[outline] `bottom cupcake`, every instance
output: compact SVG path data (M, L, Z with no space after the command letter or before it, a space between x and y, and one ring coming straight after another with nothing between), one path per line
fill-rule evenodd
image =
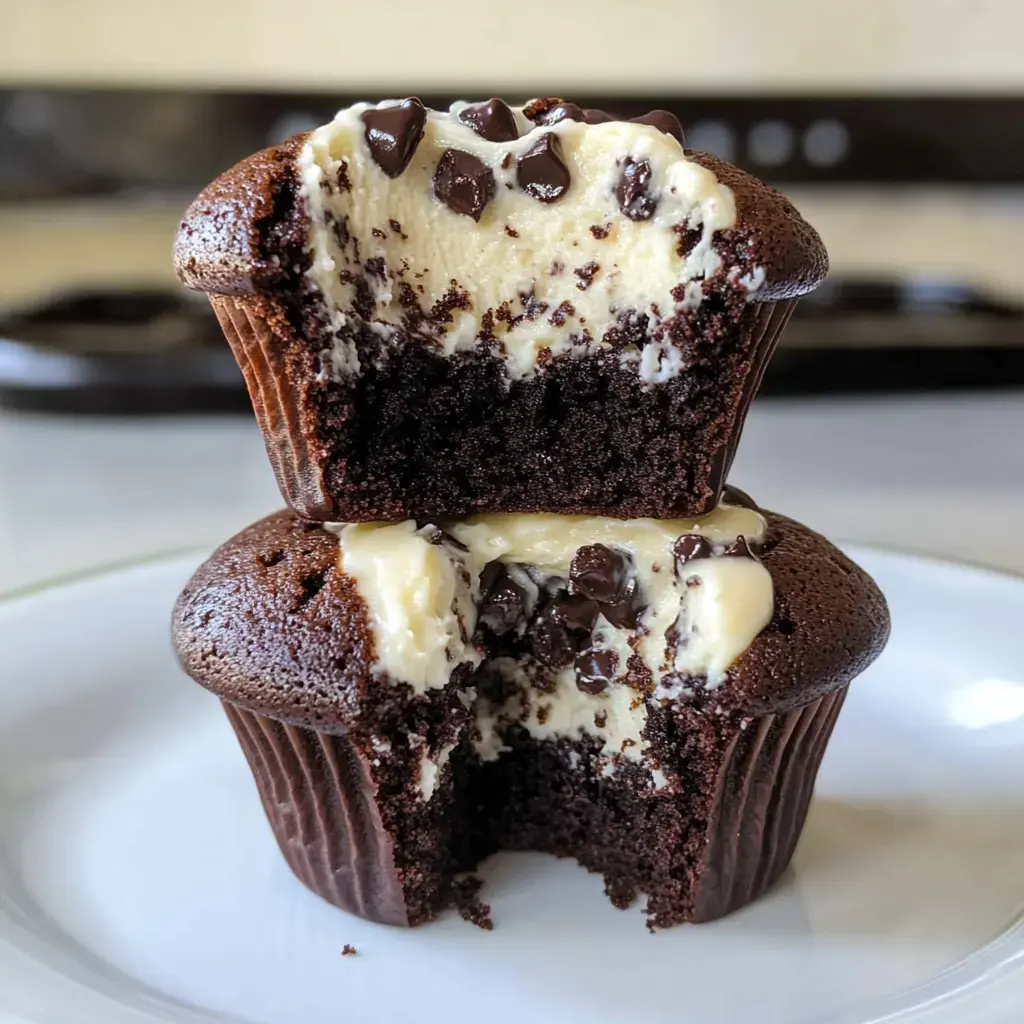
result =
M334 904L375 921L417 925L466 896L459 877L498 849L528 849L568 856L605 877L607 895L620 907L643 893L652 927L717 918L759 896L786 868L800 834L820 760L851 680L877 656L888 634L887 606L871 579L820 536L732 491L714 513L696 520L620 520L544 515L482 516L456 522L322 527L281 512L245 530L217 551L185 587L174 612L174 639L181 663L192 678L221 697L256 779L263 805L286 860L304 884Z

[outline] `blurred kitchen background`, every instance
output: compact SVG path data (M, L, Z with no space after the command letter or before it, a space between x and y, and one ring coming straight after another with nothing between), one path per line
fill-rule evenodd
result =
M214 543L279 503L235 366L204 301L180 289L171 270L170 244L183 207L208 180L247 153L317 124L354 99L414 93L437 105L458 97L564 95L629 116L656 106L678 113L691 147L709 149L783 188L825 238L834 268L824 287L803 302L771 366L744 438L733 479L758 497L831 533L1024 569L1024 541L1017 540L1024 498L1024 231L1024 4L1017 0L865 0L854 6L804 0L689 2L685 0L520 0L514 5L466 4L450 0L379 0L371 5L319 0L0 0L0 541L10 553L0 563L0 592L57 574L183 546Z

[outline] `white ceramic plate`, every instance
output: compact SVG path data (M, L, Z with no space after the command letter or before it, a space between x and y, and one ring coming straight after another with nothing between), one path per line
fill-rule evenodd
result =
M453 916L414 931L391 929L344 915L301 888L278 855L239 750L216 701L179 674L168 643L168 609L198 557L142 565L0 602L0 1023L121 1024L155 1021L384 1024L672 1022L784 1024L855 1024L885 1020L1019 1022L1024 1010L1024 581L904 556L859 550L853 554L875 575L891 602L894 630L887 653L853 688L825 760L806 830L791 868L767 898L722 921L649 935L639 910L618 912L603 898L600 878L541 855L499 855L484 870L496 928L485 934ZM345 942L358 948L354 958L339 955Z

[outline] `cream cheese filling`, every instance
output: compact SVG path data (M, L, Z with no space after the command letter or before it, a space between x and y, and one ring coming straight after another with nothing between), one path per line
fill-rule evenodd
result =
M392 524L330 524L339 539L340 569L354 579L368 611L376 649L375 672L420 693L446 686L459 665L480 666L484 657L472 641L480 602L480 576L488 562L501 562L520 572L524 565L543 578L567 580L575 552L586 545L601 544L630 556L644 609L634 628L617 627L599 614L591 636L592 648L612 650L618 655L616 674L602 693L579 690L572 664L555 672L551 688L542 691L532 686L530 665L507 657L495 658L488 666L512 683L510 698L496 707L483 698L476 700L479 756L487 760L501 755L504 728L516 721L538 738L598 736L605 754L640 762L649 748L643 735L649 698L625 682L630 658L636 655L651 674L655 699L683 697L689 680L701 677L708 689L721 685L730 667L771 619L775 601L770 574L757 558L724 556L725 547L742 536L755 546L763 541L766 525L758 511L721 503L711 514L700 518L660 520L529 514L486 515L440 524L449 539L438 543L436 526L419 528L414 521ZM677 566L676 541L688 533L707 539L712 553ZM426 766L423 785L433 791L437 771Z
M423 135L407 168L391 178L375 162L365 140L364 112L397 104L390 100L380 105L358 104L339 112L333 121L312 132L299 157L301 188L310 216L308 246L312 259L307 275L326 301L335 339L321 356L325 374L345 380L360 371L360 358L352 341L352 326L369 327L379 338L382 359L406 313L400 287L408 284L426 312L455 290L468 294L470 306L453 311L450 322L421 326L422 340L448 355L474 348L490 334L496 338L510 377L531 375L549 354L587 355L608 346L601 340L622 314L647 316L647 337L657 347L626 353L624 362L652 387L683 371L681 359L661 358L665 321L701 303L703 283L722 267L714 235L736 224L734 195L712 172L686 157L676 139L649 125L617 121L595 124L566 120L545 127L532 124L516 109L519 139L492 143L456 118L465 103L455 103L449 112L428 110ZM450 148L472 155L492 170L497 188L477 222L434 197L433 178L442 154ZM571 179L567 193L555 202L542 203L516 186L517 161L545 134L556 135ZM650 164L650 187L659 198L652 217L637 221L622 214L614 191L626 158ZM355 311L355 274L372 283L372 309L367 323ZM512 316L484 323L507 303Z

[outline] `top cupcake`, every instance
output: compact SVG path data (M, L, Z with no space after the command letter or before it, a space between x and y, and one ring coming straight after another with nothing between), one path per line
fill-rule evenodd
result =
M813 288L825 274L828 260L819 238L783 196L714 156L685 151L679 122L663 110L629 121L553 98L513 107L498 99L436 111L410 99L351 106L316 131L245 161L205 190L188 211L176 244L176 265L185 284L209 292L245 372L285 497L303 514L350 521L491 512L555 511L626 516L703 514L717 501L753 391L795 298Z

